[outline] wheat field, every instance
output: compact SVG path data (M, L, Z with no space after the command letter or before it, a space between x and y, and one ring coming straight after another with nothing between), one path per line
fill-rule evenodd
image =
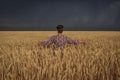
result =
M88 41L88 44L84 45L83 44L75 45L76 46L68 44L63 50L57 49L53 49L53 47L47 48L42 46L38 46L37 43L40 41L48 40L51 36L57 34L57 32L55 31L0 31L0 80L120 80L120 32L110 31L66 31L62 34L64 34L73 39L86 40Z

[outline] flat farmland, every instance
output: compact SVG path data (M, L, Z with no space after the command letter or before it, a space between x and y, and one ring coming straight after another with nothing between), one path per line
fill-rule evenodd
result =
M48 48L41 46L37 45L39 41L45 41L49 40L50 37L57 34L57 32L55 31L0 31L0 80L120 80L120 32L118 31L64 31L63 34L73 39L74 40L86 40L89 42L85 45L81 44L76 45L72 45L68 44L63 50L58 49L54 49L53 47Z

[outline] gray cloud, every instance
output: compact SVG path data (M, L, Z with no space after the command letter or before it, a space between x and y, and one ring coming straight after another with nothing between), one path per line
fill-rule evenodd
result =
M86 28L104 28L101 26L111 26L120 29L118 26L120 25L120 1L110 0L99 0L87 1L89 0L84 1L80 0L81 1L51 1L53 2L47 1L12 1L4 1L4 5L0 5L1 9L0 7L2 13L0 13L0 26L16 26L16 29L21 26L21 27L23 26L28 28L34 26L33 28L39 28L35 26L37 26L41 27L46 26L55 26L59 24L63 24L64 26L68 26L69 28L73 28L77 29L82 27L80 26L84 26ZM117 27L113 26L116 25ZM75 27L76 26L78 27Z
M97 7L95 10L96 11L87 11L88 14L87 15L84 11L82 12L86 14L81 15L81 17L77 18L76 22L75 20L73 25L80 26L78 25L85 26L91 26L89 27L93 26L93 28L96 27L96 28L100 28L101 27L102 29L102 25L104 28L105 26L109 28L114 27L119 29L120 27L120 1L117 1L113 2L109 4L104 6L105 5L102 6L101 4L102 7L98 9ZM88 8L89 9L91 10L92 9ZM92 8L94 8L93 6Z
M116 21L119 17L120 18L120 1L115 1L117 2L112 3L109 5L103 10L101 12L98 16L97 23L99 25L109 25L107 26L113 25L117 25L120 23L116 23ZM119 20L120 20L120 19L119 19Z

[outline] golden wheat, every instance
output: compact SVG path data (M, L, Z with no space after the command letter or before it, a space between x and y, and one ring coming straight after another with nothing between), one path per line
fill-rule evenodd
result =
M84 45L80 44L75 46L73 45L67 45L63 50L50 48L45 48L41 46L36 45L40 41L48 40L52 35L56 34L56 32L50 31L33 32L27 31L29 32L23 31L19 32L15 31L1 31L0 34L0 80L120 80L120 32L112 32L98 31L100 32L94 31L65 31L64 34L72 38L73 39L87 40L90 42L86 45Z

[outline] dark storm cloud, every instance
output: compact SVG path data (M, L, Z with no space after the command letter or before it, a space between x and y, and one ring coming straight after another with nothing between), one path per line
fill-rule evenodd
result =
M49 1L45 0L43 1L37 0L39 1L32 0L28 1L30 0L1 0L0 3L0 30L9 28L19 29L23 27L23 30L26 26L26 29L33 29L38 28L36 29L44 28L48 29L53 26L54 27L59 24L62 24L68 28L75 29L73 30L79 29L80 31L81 27L84 27L86 29L102 28L107 27L109 30L109 28L116 29L120 30L120 26L119 28L120 22L120 0L84 0L74 1L76 0L70 1L55 1L53 0Z
M120 1L116 1L114 2L106 5L102 5L101 3L101 8L95 8L95 11L89 12L91 11L87 11L88 14L84 14L81 18L79 18L77 22L74 23L77 25L82 25L80 24L85 25L99 26L97 27L102 26L115 26L119 27L120 23ZM88 8L88 9L92 10L89 8ZM98 7L100 7L99 5ZM84 13L86 13L85 11Z

